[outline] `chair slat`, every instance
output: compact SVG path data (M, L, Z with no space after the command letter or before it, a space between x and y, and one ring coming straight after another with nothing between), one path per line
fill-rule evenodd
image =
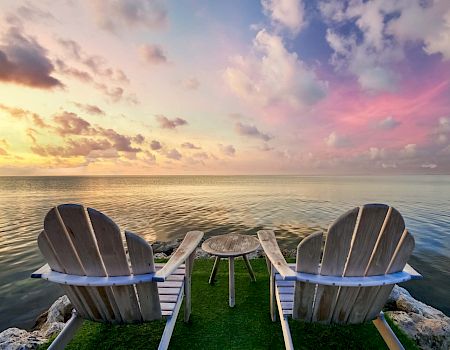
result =
M61 219L61 223L67 233L84 269L86 276L99 276L103 277L107 275L97 245L95 237L93 233L85 210L83 206L75 204L65 204L57 206L57 210ZM107 291L108 287L93 287L91 290L95 301L98 303L98 307L104 321L111 322L121 322L117 318L114 312L115 306L109 297L111 293Z
M322 232L317 232L307 237L301 241L297 248L296 269L297 272L302 272L314 274L318 273L322 244ZM295 284L295 293L292 318L297 319L301 319L307 322L311 321L313 310L313 305L316 288L315 284L296 281Z
M58 260L57 256L53 250L44 231L42 231L39 235L37 240L39 249L48 263L52 270L65 273L65 271L61 264ZM89 312L85 309L76 289L76 287L71 286L61 285L66 295L68 296L74 307L79 313L83 317L92 317Z
M406 230L405 230L401 240L400 241L397 249L386 273L392 273L400 271L404 268L409 258L413 251L415 244L413 236ZM391 292L394 286L392 285L388 285L386 286L380 286L375 298L371 304L370 304L367 312L365 318L366 321L375 319L378 315L380 311L383 307Z
M86 275L83 265L82 265L59 213L58 209L55 207L48 212L44 220L44 230L49 243L54 251L59 262L66 273L81 276ZM78 291L78 295L89 314L92 319L98 321L106 317L106 308L96 288L90 287L79 287L74 289Z
M345 266L350 248L352 238L360 209L356 207L340 216L330 227L327 234L320 272L321 275L342 276ZM317 321L325 323L329 323L332 317L339 287L327 286L318 285L316 293L312 321Z
M386 273L405 228L405 223L400 213L395 208L390 207L382 228L377 242L365 273L366 276L381 275ZM374 303L380 287L366 287L360 289L352 309L348 317L348 323L360 323L364 321L368 312L369 307Z
M130 271L127 260L119 227L108 217L102 213L91 208L86 209L93 228L93 235L96 239L96 241L104 266L108 276L117 276L130 275ZM142 319L137 299L135 290L133 286L116 286L111 288L112 293L108 294L110 304L113 306L114 320L121 321L128 323L135 322L140 322Z
M156 271L155 269L152 248L144 239L130 232L125 232L128 250L132 269L134 274L138 274L151 273ZM158 293L158 286L156 282L145 283L136 285L137 293L138 293L142 317L144 321L149 321L159 319L161 319L162 313L161 315L160 299Z
M388 205L380 204L369 204L362 207L358 224L351 247L347 264L344 272L344 276L364 276L365 272L367 268L376 243L380 234L382 227L389 209ZM346 323L350 313L354 305L360 289L359 287L341 287L334 311L332 321L338 323Z

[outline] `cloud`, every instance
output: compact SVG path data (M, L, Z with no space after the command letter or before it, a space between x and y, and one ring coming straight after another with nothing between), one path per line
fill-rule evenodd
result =
M84 138L77 140L69 139L65 146L57 146L49 145L45 146L35 145L31 146L31 149L34 153L44 157L49 156L69 158L68 157L86 156L90 155L94 151L105 151L111 149L112 145L106 140L99 140Z
M159 141L155 140L153 140L150 144L150 148L155 151L158 150L160 150L162 147L161 143Z
M330 147L339 148L343 148L351 146L351 142L349 138L346 136L339 135L337 132L334 131L329 134L329 136L325 138L325 143Z
M438 166L436 164L432 163L423 163L425 164L421 164L422 169L423 168L434 169Z
M369 156L371 160L378 160L383 159L386 157L386 153L384 148L380 149L376 147L370 147L369 150Z
M0 81L9 82L36 88L49 89L56 87L62 87L63 85L59 80L53 77L54 67L47 55L47 51L34 38L26 36L19 27L11 27L2 38L3 44L0 45Z
M410 158L415 157L417 153L417 145L415 144L408 144L404 146L404 147L400 152L400 153L403 157Z
M191 156L194 158L202 160L206 160L210 158L208 154L205 152L198 152L196 153L195 153Z
M136 136L131 139L136 143L140 145L145 141L145 137L142 135L141 134L137 134Z
M50 125L46 123L44 119L39 115L30 111L19 108L6 106L7 105L0 104L0 109L8 113L13 118L26 120L30 123L37 127L42 128L50 128Z
M128 83L129 80L125 73L120 69L110 67L104 57L97 55L93 55L86 53L78 42L68 39L59 38L58 43L65 51L69 58L82 65L88 69L95 77L103 77L108 79L113 82ZM75 68L67 67L66 63L58 58L57 63L62 71L75 77L79 76L81 79L85 79L87 81L93 80L92 76L87 72L81 71Z
M56 127L56 131L60 136L73 135L86 135L91 134L93 130L90 123L84 119L79 117L74 113L65 111L60 114L53 117L54 122L58 125Z
M120 0L110 1L96 0L91 2L94 13L98 26L103 29L112 32L118 31L118 29L139 27L149 29L160 29L167 26L167 11L162 1L156 0L143 0L139 1L131 0Z
M346 3L339 1L322 1L319 6L322 15L332 28L341 28L345 25L347 30L337 33L335 29L327 28L326 40L334 51L331 62L338 71L344 71L356 76L361 87L366 90L374 92L386 91L392 92L397 89L399 77L395 70L395 66L405 58L405 49L408 44L421 44L427 54L441 53L444 59L450 59L450 2L443 0L430 1L410 0L389 1L385 0L378 1L351 1Z
M142 59L146 62L150 64L160 64L167 63L167 59L166 54L163 49L158 45L144 44L139 47L139 52Z
M75 107L76 106L85 112L92 115L105 115L105 111L104 111L99 107L95 105L87 104L80 103L74 102Z
M264 141L269 141L272 137L267 134L263 133L256 128L255 126L251 125L242 124L241 122L237 122L235 125L235 131L240 135L248 136L260 139Z
M182 158L182 154L180 153L175 149L171 149L170 151L166 152L166 154L165 154L167 158L175 160L180 160Z
M236 151L233 145L227 145L219 144L219 149L223 154L231 157L235 156L236 152Z
M189 90L196 90L199 88L200 84L200 82L195 77L191 77L181 81L181 84L184 89Z
M139 148L133 148L131 145L132 137L120 134L115 131L116 130L111 129L107 129L99 128L97 132L98 133L103 136L107 137L112 143L114 148L118 151L134 153L140 152L142 150Z
M297 109L314 104L326 96L328 88L327 83L318 79L315 73L306 66L298 57L296 53L287 50L281 37L269 33L265 30L260 30L253 41L253 48L251 54L247 57L239 56L235 57L233 67L228 67L224 73L224 78L229 87L238 97L258 104L263 107L267 107L271 105L281 105Z
M10 154L5 150L6 149L0 147L0 156L6 156Z
M156 115L155 117L161 128L166 129L175 129L176 127L188 124L189 123L185 120L181 118L168 119L168 118L162 115Z
M380 121L379 120L378 127L381 129L388 130L393 129L400 125L402 123L400 122L391 116L389 116L384 119Z
M305 25L305 7L302 0L262 0L263 11L268 15L274 24L280 28L289 30L294 35L298 34Z
M25 20L32 21L42 20L46 21L51 20L55 20L55 18L50 12L42 10L31 3L27 3L27 4L20 6L17 10L17 14L22 18Z
M201 149L201 147L197 146L190 142L186 142L182 144L181 145L182 148L191 149Z

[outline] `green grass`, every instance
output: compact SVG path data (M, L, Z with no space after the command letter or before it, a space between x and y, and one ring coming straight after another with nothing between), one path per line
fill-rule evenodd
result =
M265 260L261 259L251 260L258 282L251 282L242 260L238 259L235 266L236 276L236 307L228 308L228 267L224 260L220 266L216 284L212 286L207 283L214 260L197 260L194 267L192 292L193 296L192 303L193 308L190 322L186 324L182 321L183 313L181 309L170 344L170 349L284 349L284 343L280 324L271 322L269 312L268 277ZM388 349L372 323L360 325L332 326L299 322L291 319L290 324L295 349ZM114 326L86 321L66 349L157 349L164 326L163 320L140 325L132 325ZM406 349L417 349L413 342L390 322L393 329ZM39 349L47 349L47 343Z

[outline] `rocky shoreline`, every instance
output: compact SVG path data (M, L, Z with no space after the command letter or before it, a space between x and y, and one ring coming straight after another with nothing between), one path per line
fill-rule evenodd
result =
M385 306L385 312L393 322L411 338L415 340L420 349L439 349L446 350L450 349L450 318L440 311L413 298L407 290L396 285L393 290ZM72 306L68 298L64 295L56 300L48 310L39 316L34 327L29 331L13 327L7 329L0 333L0 350L20 350L37 349L39 345L44 343L55 334L61 331L71 315ZM181 238L168 242L153 242L153 247L155 259L169 258L181 242ZM287 258L295 258L297 249L282 249L283 255ZM211 256L200 248L196 250L196 258L211 258ZM263 254L261 250L256 251L248 256L252 259L262 258Z

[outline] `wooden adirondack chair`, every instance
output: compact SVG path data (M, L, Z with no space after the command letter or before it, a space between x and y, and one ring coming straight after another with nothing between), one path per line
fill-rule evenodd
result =
M167 322L158 349L167 349L184 295L186 297L184 319L188 321L191 310L191 276L195 251L203 235L201 231L192 231L187 233L182 243L166 264L154 264L152 247L142 238L130 232L125 232L128 256L124 247L122 236L118 226L104 214L91 208L85 210L82 205L64 204L50 210L44 219L44 229L38 237L38 246L48 263L32 274L32 278L40 278L60 284L75 308L71 318L62 331L48 349L63 349L81 325L84 319L117 324L128 323L137 323L165 318Z
M370 204L350 210L337 219L329 228L321 261L322 232L313 234L302 240L298 246L296 264L287 264L278 246L274 233L269 230L258 231L258 236L266 255L270 269L270 310L272 321L276 320L276 304L278 308L286 349L294 349L288 323L288 317L310 322L354 324L372 320L390 349L404 349L390 328L381 311L395 283L421 278L421 275L406 263L414 248L414 240L411 234L406 230L403 218L395 208L380 204Z

